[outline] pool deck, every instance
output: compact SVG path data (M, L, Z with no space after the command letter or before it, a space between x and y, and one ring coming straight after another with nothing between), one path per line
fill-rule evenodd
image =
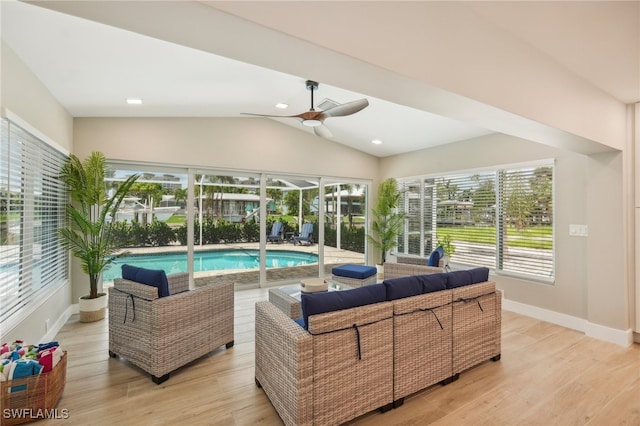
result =
M206 285L212 283L233 281L237 290L261 287L279 286L298 282L301 278L318 277L318 264L313 264L293 267L273 268L267 268L267 279L265 283L260 282L259 270L252 270L236 269L194 272L196 286ZM364 254L325 246L324 251L324 276L330 276L333 267L347 263L364 264ZM266 250L288 250L314 254L318 255L318 245L296 245L286 243L267 243ZM233 249L248 249L259 250L259 242L251 243L216 244L200 246L195 246L195 251ZM169 246L167 247L148 247L127 249L128 254L148 254L174 252L182 252L186 251L186 246Z

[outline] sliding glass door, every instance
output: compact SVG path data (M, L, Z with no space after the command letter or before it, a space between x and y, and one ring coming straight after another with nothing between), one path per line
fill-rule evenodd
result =
M118 260L104 275L104 281L109 282L120 275L121 264L128 263L172 273L186 271L192 274L195 286L222 281L233 281L237 288L296 283L305 278L320 277L330 274L333 266L346 263L364 263L367 184L316 177L221 171L112 163L108 175L108 192L133 173L141 176L115 217L117 236L129 253Z

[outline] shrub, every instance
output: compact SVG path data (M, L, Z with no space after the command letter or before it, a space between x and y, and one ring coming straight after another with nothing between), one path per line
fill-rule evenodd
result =
M155 219L149 227L148 240L152 246L166 246L172 243L176 239L176 235L169 225L164 222Z

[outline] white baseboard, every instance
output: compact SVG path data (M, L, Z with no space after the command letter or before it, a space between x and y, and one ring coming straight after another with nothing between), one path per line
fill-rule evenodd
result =
M78 306L77 304L75 305L70 305L55 322L49 328L45 334L39 342L46 342L53 341L58 333L72 315L74 306L77 312Z
M525 304L507 299L503 299L502 306L504 310L513 312L555 324L568 328L579 331L590 337L627 347L633 343L633 333L631 329L625 330L621 330L612 328L589 322L588 320L534 306Z
M588 322L585 332L586 335L594 338L623 346L629 346L633 344L633 333L632 329L622 330L615 329L597 324Z

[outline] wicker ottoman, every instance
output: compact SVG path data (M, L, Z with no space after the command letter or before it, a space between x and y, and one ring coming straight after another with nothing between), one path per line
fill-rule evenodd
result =
M333 280L352 287L360 287L364 285L375 284L377 281L376 273L377 271L375 267L362 265L350 264L346 264L332 269Z

